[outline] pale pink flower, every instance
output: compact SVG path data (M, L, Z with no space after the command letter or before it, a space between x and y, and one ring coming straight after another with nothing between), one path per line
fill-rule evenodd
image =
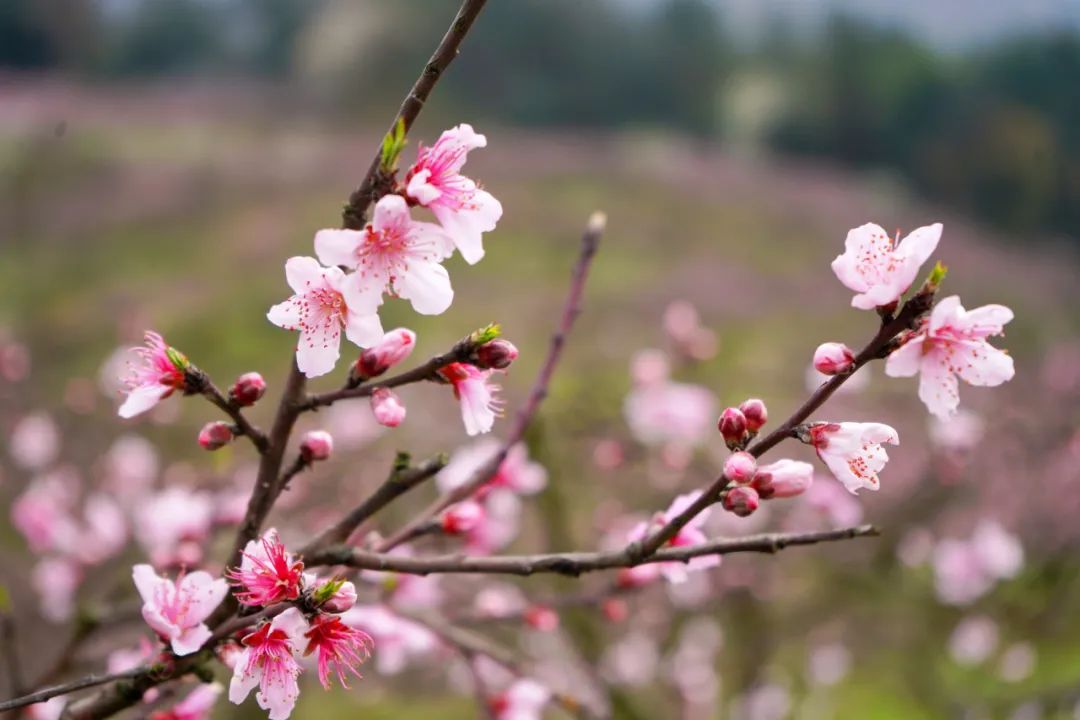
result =
M639 686L648 684L656 678L660 663L660 652L656 640L639 630L632 630L610 645L601 659L601 669L605 678L613 683L624 685Z
M1013 319L1013 311L1001 305L986 305L971 311L964 310L958 296L950 296L940 301L934 308L929 319L894 352L886 359L886 373L893 377L909 377L920 373L919 396L933 415L946 419L956 412L959 402L957 376L972 385L993 387L1010 380L1014 374L1014 360L1004 351L990 345L986 338L1003 333L1003 326Z
M676 497L666 512L656 514L650 523L640 523L632 529L626 539L631 542L639 541L666 524L679 515L699 498L701 491L695 491ZM715 567L720 564L720 557L715 555L692 558L686 563L675 561L656 563L659 571L670 583L681 583L686 581L689 572ZM701 528L710 515L710 510L706 508L683 527L663 546L672 548L693 546L705 543L708 539ZM629 574L623 573L622 581L643 579L632 572ZM642 576L647 576L650 571L640 571Z
M64 558L46 558L36 564L31 575L31 582L40 599L40 609L43 616L53 622L63 622L69 620L74 613L76 592L83 579L83 572L78 563Z
M24 417L16 424L9 439L9 447L10 455L17 465L28 470L41 470L54 461L59 454L60 446L59 431L55 423L47 413L39 412Z
M452 253L446 233L436 225L412 220L406 200L397 195L386 195L375 205L372 221L362 230L320 230L315 237L315 251L321 262L335 266L340 265L357 271L346 280L353 291L375 305L381 304L383 292L409 300L417 313L428 315L442 314L452 303L453 293L448 272L440 263Z
M135 535L155 566L162 567L172 565L195 565L202 559L202 547L210 535L216 504L210 494L175 485L142 500L134 509L134 525Z
M77 494L78 476L66 469L33 479L11 505L11 519L14 526L24 537L33 553L41 553L55 548L64 525L68 522Z
M364 350L353 365L352 376L355 380L362 381L382 375L389 369L406 359L413 351L416 341L416 335L413 331L406 328L396 328L385 333L382 341L370 348Z
M385 600L392 603L394 608L407 611L412 610L429 609L437 606L442 601L441 576L437 574L424 576L386 571L362 570L361 577L366 580L380 585ZM416 556L413 549L407 544L402 544L389 551L391 556L410 557Z
M489 432L493 426L495 418L501 415L502 402L498 396L499 386L490 383L491 370L481 370L471 365L462 363L451 363L437 372L452 385L455 396L460 402L462 418L468 435L472 436Z
M948 640L948 649L951 656L956 663L965 666L978 665L987 660L997 647L999 642L999 630L997 624L990 618L984 615L978 615L965 618L955 627Z
M491 699L490 706L493 714L497 720L542 720L544 707L551 700L551 692L544 686L528 677L517 680L504 691Z
M450 506L443 513L440 518L440 522L443 532L449 535L456 535L465 534L471 531L484 520L485 513L484 508L480 503L473 500L466 500Z
M889 457L880 443L899 444L898 433L891 427L881 423L866 423L845 422L841 423L818 423L810 426L810 439L819 456L848 491L854 494L863 487L875 491L880 487L878 474L886 465Z
M335 674L343 687L348 688L346 680L346 671L358 677L362 677L357 667L369 657L374 642L368 634L343 623L339 617L319 614L313 620L305 636L308 642L303 655L309 655L317 651L318 676L324 689L329 689L331 671Z
M128 525L122 509L111 497L103 493L95 493L88 496L84 504L82 518L78 519L70 516L62 519L57 530L55 541L55 549L87 565L99 564L122 550L126 543L128 535Z
M150 720L209 720L213 707L224 688L221 684L216 682L208 684L201 684L172 708L168 710L155 712L150 716Z
M762 499L794 497L803 493L813 484L813 466L809 463L787 459L781 459L770 464L759 466L751 483Z
M388 388L381 387L375 389L372 394L370 400L372 412L377 422L386 427L397 427L406 419L407 410L399 396Z
M983 520L968 540L946 539L939 542L934 552L933 561L936 591L941 602L954 605L968 605L991 590L997 582L1014 577L1022 569L1024 558L1023 549L1018 539L1006 531L996 521Z
M822 686L834 686L844 679L849 673L852 665L852 654L845 645L838 643L830 643L816 646L809 655L807 666L807 675L814 684Z
M1031 643L1023 641L1010 645L1003 653L999 663L998 676L1006 682L1019 682L1029 677L1034 671L1037 659L1034 647Z
M105 485L124 506L131 506L151 485L159 470L159 461L157 452L153 444L141 436L130 434L119 436L111 445L105 457Z
M731 454L724 462L723 472L727 479L736 484L742 484L749 483L753 478L757 469L757 462L753 455L744 451L740 451Z
M178 389L183 389L185 385L185 371L189 365L185 355L166 345L161 335L152 331L145 331L145 346L132 349L141 362L140 366L132 368L129 375L125 380L127 398L117 412L121 418L130 418L147 411Z
M960 409L951 417L944 419L934 416L930 417L928 426L930 439L934 445L943 450L957 452L969 451L976 447L983 437L985 430L985 424L981 417L970 411Z
M626 396L623 409L625 419L634 437L640 442L647 445L660 444L673 441L694 445L709 439L716 416L716 398L712 392L701 386L664 381L658 383L636 387Z
M308 625L302 613L293 606L278 615L271 622L260 625L256 631L243 638L244 649L236 663L229 689L229 701L235 704L241 704L257 685L256 700L260 708L269 711L269 720L284 720L289 717L299 696L298 676L302 670L295 657L305 643L304 634L308 630Z
M980 562L989 574L998 579L1008 579L1016 576L1023 567L1024 555L1022 545L1017 537L1007 532L996 520L983 520L976 527L971 538L971 544Z
M249 541L243 551L240 568L229 569L226 575L230 582L240 589L235 594L240 604L256 607L265 607L279 602L298 599L302 589L304 564L285 549L275 529L270 528L260 539Z
M895 303L913 283L922 265L936 249L943 228L940 223L918 228L897 243L878 225L869 223L849 231L845 244L845 252L833 261L832 269L842 283L857 293L851 302L853 307L868 310Z
M846 492L836 483L819 481L811 484L804 495L807 506L825 516L828 525L833 528L849 527L858 523L862 520L864 513L862 504L850 493Z
M196 652L210 637L211 633L204 621L223 600L228 591L228 585L223 578L214 578L203 570L181 575L176 582L157 575L150 565L141 564L133 566L133 578L137 589L143 601L142 613L144 620L169 643L174 653L181 656Z
M272 307L266 317L274 324L287 330L300 331L296 352L297 367L308 377L320 376L332 371L339 357L342 329L350 341L361 347L374 345L382 339L382 327L376 312L380 299L378 295L363 292L337 267L322 267L313 257L292 257L286 262L285 269L287 282L295 294L287 300Z
M405 176L406 192L409 198L431 210L468 264L475 264L483 257L482 234L494 229L502 214L502 207L498 200L460 173L469 151L486 146L486 136L475 133L471 125L461 124L443 133L433 146L419 148L417 160Z
M438 637L424 626L400 616L382 605L358 606L340 616L344 623L368 634L373 639L376 650L374 660L377 672L384 675L394 675L400 673L411 660L430 656L440 645Z
M503 488L521 495L531 495L543 490L547 482L547 472L542 465L529 459L527 447L521 442L511 447L503 461L479 494L484 496L486 489ZM436 482L440 492L447 493L469 482L476 472L486 465L494 457L501 447L501 443L493 438L483 438L455 451L446 467L436 475Z
M155 646L146 636L140 636L138 646L121 648L110 652L106 659L107 672L112 673L119 673L136 668L150 660L155 655Z
M633 382L636 386L650 386L665 382L670 378L671 369L669 357L661 349L647 348L636 352L631 359L630 368L630 375Z

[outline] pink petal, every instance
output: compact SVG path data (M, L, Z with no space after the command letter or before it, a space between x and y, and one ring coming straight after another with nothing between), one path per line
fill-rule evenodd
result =
M911 377L918 373L922 364L923 352L923 340L926 336L921 334L909 340L903 345L891 353L886 360L885 369L886 374L891 377Z
M906 236L899 244L897 248L897 253L914 261L916 269L924 263L934 251L939 243L943 227L940 222L930 225L918 228Z
M208 627L204 624L200 623L199 625L185 629L180 635L173 638L171 644L173 652L178 656L182 656L191 654L199 650L210 638L212 634Z
M136 416L153 408L171 389L165 385L155 384L153 385L143 385L135 388L128 394L126 399L118 410L118 414L121 418L128 419Z
M451 305L454 295L450 282L449 274L443 266L434 262L414 261L410 262L406 270L395 282L395 288L401 297L410 301L414 310L420 314L435 315L443 313Z
M303 294L315 287L321 287L325 284L323 272L324 268L313 258L305 256L295 256L286 261L285 268L287 282L296 294Z
M356 249L362 245L364 234L360 231L341 229L324 229L317 232L314 239L314 248L319 261L323 264L329 266L345 266L351 268L356 266L357 262Z

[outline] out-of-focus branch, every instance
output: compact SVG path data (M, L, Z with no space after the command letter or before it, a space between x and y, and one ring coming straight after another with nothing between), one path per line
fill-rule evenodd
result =
M134 678L143 674L151 672L151 668L145 667L138 667L124 672L86 676L77 680L45 688L36 692L9 700L0 702L0 712L8 711L34 704L44 702L56 697L80 690L116 681Z
M635 558L627 549L603 552L575 552L548 554L492 556L471 556L453 555L418 557L366 551L348 546L341 546L316 553L308 559L309 566L328 565L345 565L360 569L387 571L416 575L441 574L499 574L525 576L542 573L576 576L590 572L662 562L686 562L697 557L729 554L742 552L775 553L786 548L878 535L878 530L869 524L845 529L803 533L774 533L712 540L698 545L662 549L644 558Z
M386 552L413 536L417 528L424 526L448 507L469 497L487 482L496 473L509 452L522 438L547 394L552 375L559 361L568 335L581 309L581 303L588 272L606 225L606 215L597 211L590 218L582 237L580 253L573 271L569 290L558 326L551 340L549 350L524 406L520 410L506 439L494 456L478 469L468 481L436 500L396 533L379 545L378 552Z
M443 38L403 102L390 127L392 133L401 121L406 132L411 128L439 79L458 54L462 42L485 5L487 0L465 0ZM377 151L367 173L360 185L350 196L342 212L342 223L345 228L357 230L364 227L367 209L371 204L387 191L386 185L390 180L380 170L381 152Z

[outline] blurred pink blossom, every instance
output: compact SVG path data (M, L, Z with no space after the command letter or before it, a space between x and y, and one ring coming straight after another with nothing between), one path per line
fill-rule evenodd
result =
M493 714L497 720L542 720L544 707L551 700L551 692L544 686L528 677L517 680L501 693L490 699L490 706Z
M634 437L640 442L647 445L660 444L672 441L694 445L704 442L711 436L717 412L717 402L714 394L706 388L695 385L665 381L659 383L635 386L625 398L623 410L625 419Z
M60 450L60 440L59 431L52 417L43 411L24 416L15 426L9 438L9 452L13 461L25 470L42 470L56 459Z
M182 700L170 709L153 713L148 720L209 720L213 706L224 689L221 683L201 684L193 690Z
M695 491L675 498L670 507L662 513L657 513L649 523L638 523L628 534L627 541L635 542L644 538L679 515L699 498L701 491ZM720 557L715 555L694 558L685 563L675 561L655 563L659 572L671 583L684 583L689 572L704 570L720 564ZM694 546L706 542L707 538L701 528L708 519L710 512L708 508L697 515L684 526L664 545L671 548ZM636 568L628 568L630 574L620 573L622 580L641 580L640 576L635 573ZM637 572L647 574L653 571L645 570Z
M31 577L31 582L41 601L39 606L43 616L53 622L63 622L71 618L74 612L76 592L83 579L83 572L78 563L63 558L56 557L42 559L34 567Z
M527 447L522 442L511 447L503 461L485 486L487 490L501 488L523 495L531 495L543 490L547 482L547 473L544 467L529 459ZM485 438L460 448L453 453L448 465L436 475L436 482L440 491L445 494L469 482L475 473L489 462L500 449L501 443L493 438Z
M216 503L209 493L175 485L143 499L134 509L134 525L136 538L150 557L152 564L158 567L174 565L196 565L202 560L202 547L209 537Z
M429 658L440 645L438 637L424 626L395 614L387 607L380 605L358 605L341 616L342 621L350 626L363 631L372 637L375 646L374 661L377 672L384 675L394 675L400 673L412 661L419 658Z
M984 615L976 615L963 618L954 629L948 640L948 649L951 657L958 664L965 666L977 665L986 661L998 646L999 638L999 632L997 624L990 618Z

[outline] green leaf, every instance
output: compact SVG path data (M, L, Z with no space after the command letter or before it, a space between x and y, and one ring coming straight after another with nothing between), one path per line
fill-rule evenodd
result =
M404 119L399 118L393 129L384 136L381 149L380 170L386 174L391 174L396 171L399 157L407 143Z
M497 323L492 323L471 333L469 337L470 341L476 345L483 345L501 336L501 326Z

